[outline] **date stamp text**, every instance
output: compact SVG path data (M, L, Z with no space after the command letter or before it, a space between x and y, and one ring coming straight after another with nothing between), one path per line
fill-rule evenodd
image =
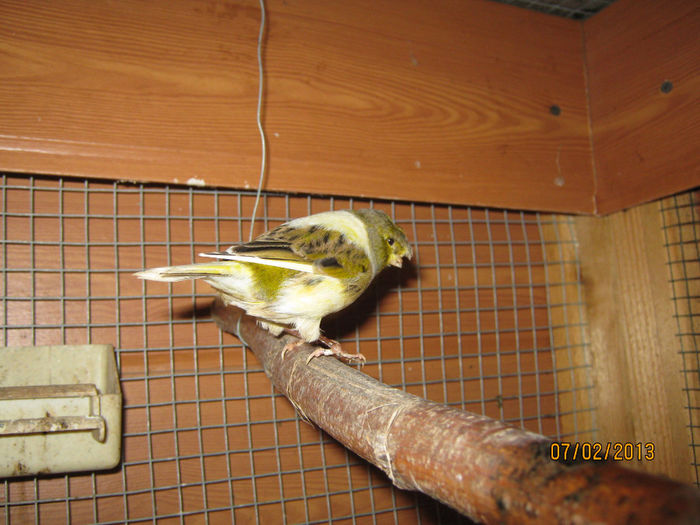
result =
M644 443L622 442L553 442L550 447L549 454L551 460L563 462L586 461L651 461L655 459L655 445L651 442Z

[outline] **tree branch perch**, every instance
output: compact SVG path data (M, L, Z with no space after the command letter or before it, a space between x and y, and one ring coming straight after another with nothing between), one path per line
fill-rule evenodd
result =
M221 328L238 336L257 356L276 388L286 396L303 416L323 429L346 447L383 470L398 488L422 491L473 519L487 523L695 523L700 513L700 491L682 483L632 470L612 462L585 462L568 464L552 461L549 452L552 441L546 437L511 427L500 421L429 401L381 383L333 358L319 357L306 364L307 357L315 348L305 344L282 358L281 353L285 343L295 340L290 336L276 337L257 326L256 321L237 309L225 306L217 298L212 312Z

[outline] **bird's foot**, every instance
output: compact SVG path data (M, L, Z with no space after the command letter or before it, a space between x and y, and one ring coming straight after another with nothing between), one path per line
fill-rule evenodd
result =
M364 355L360 353L350 353L343 351L340 343L336 341L321 335L317 341L327 348L318 347L315 351L311 353L307 359L307 365L314 357L327 356L335 356L339 359L351 362L358 361L361 367L367 361ZM285 332L300 339L289 343L282 349L282 356L283 360L288 351L293 350L304 344L304 340L300 338L300 334L295 330L285 328Z
M302 339L293 342L291 342L285 345L282 351L282 359L284 359L285 355L288 351L293 350L304 344L306 342ZM295 336L297 335L295 334L291 334Z
M349 353L342 350L341 344L337 341L328 338L321 335L318 341L327 346L327 348L318 348L313 352L310 355L307 359L307 365L314 357L325 356L334 356L342 360L351 361L349 362L357 361L362 366L366 361L365 356L361 353Z

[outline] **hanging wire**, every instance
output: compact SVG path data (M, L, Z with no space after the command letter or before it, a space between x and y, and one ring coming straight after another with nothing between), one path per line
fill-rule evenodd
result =
M266 168L267 147L265 133L263 128L261 119L263 92L263 75L262 44L266 21L264 0L259 0L261 11L261 17L259 33L257 45L257 54L259 78L257 112L256 119L261 141L261 166L258 186L255 203L253 209L249 236L249 240L253 239L254 226L257 210L259 205Z

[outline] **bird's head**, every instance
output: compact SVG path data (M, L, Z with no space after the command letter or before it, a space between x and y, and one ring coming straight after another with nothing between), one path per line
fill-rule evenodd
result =
M369 209L356 210L369 229L375 234L370 236L373 240L372 247L378 257L382 267L388 265L401 267L403 262L403 257L412 258L412 250L405 234L401 228L395 224L387 214L381 210Z

